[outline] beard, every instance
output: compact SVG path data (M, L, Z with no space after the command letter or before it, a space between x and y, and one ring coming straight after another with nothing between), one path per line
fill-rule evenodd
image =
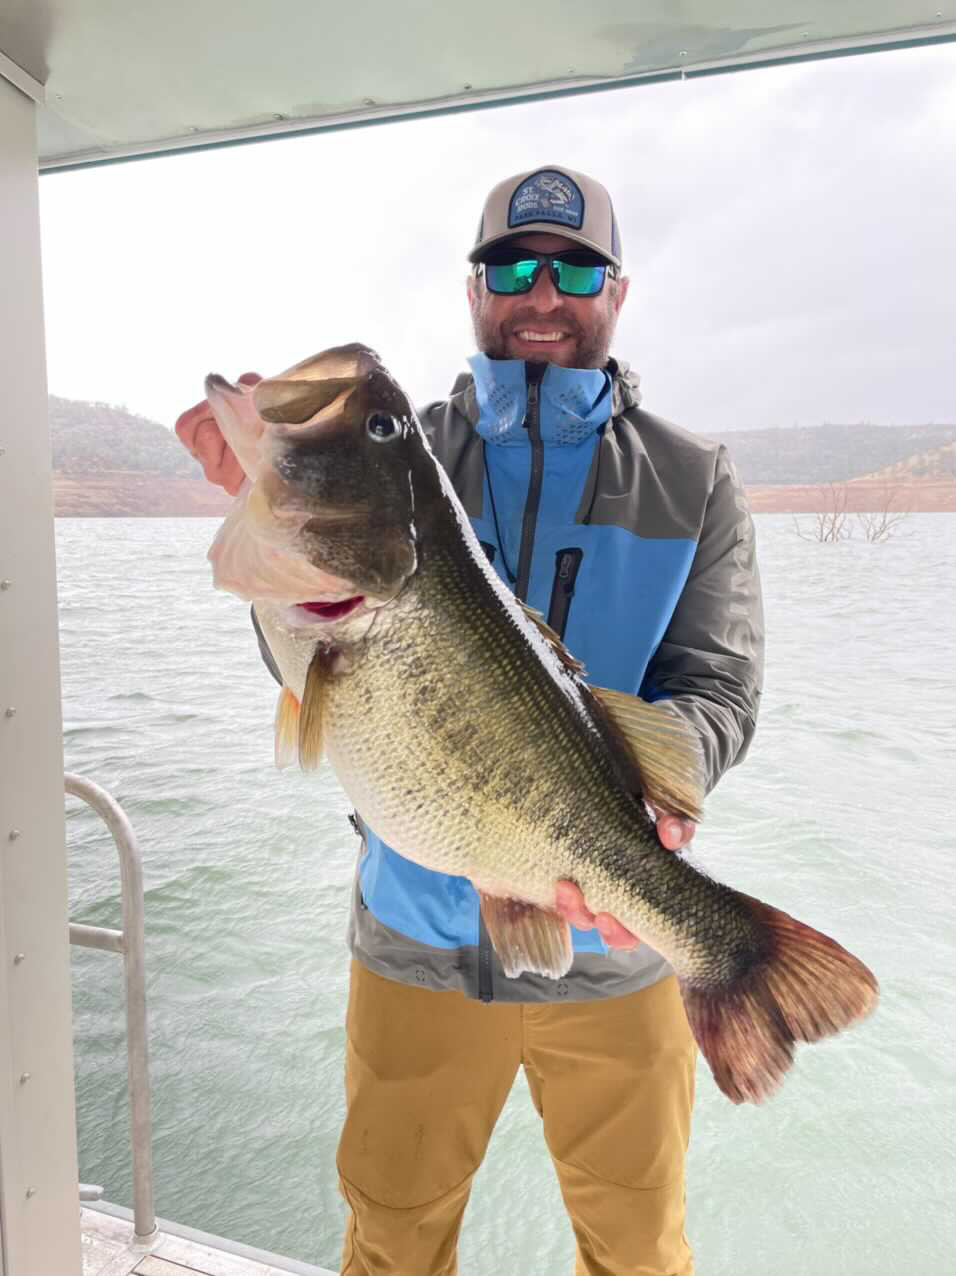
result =
M576 318L561 310L548 314L547 321L554 329L567 332L576 342L566 366L580 368L603 368L608 362L610 345L616 324L616 313L603 310L595 312L593 323L584 327ZM472 319L477 348L490 358L503 360L527 357L514 351L511 342L514 334L530 323L539 326L543 317L530 309L523 311L518 310L504 321L496 321L489 316L483 302L487 294L483 293L474 299L471 306ZM535 362L555 362L555 353L545 341L540 346L540 354L536 353Z

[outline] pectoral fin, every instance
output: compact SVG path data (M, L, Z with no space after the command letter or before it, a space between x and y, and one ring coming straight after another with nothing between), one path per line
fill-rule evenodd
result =
M326 648L318 647L313 656L307 673L298 721L298 755L302 770L315 770L321 761L324 746L323 742L326 696L330 680L332 655Z
M299 701L287 687L282 687L277 704L275 724L275 758L276 766L281 769L294 763L298 756L298 740L300 709Z
M640 774L644 799L653 805L693 820L700 820L704 797L704 764L702 747L696 731L663 703L650 703L634 696L606 688L592 687L592 691L623 739Z
M567 973L573 961L573 951L569 923L556 914L521 900L491 895L479 889L480 910L490 938L506 975L513 979L525 971L557 979Z

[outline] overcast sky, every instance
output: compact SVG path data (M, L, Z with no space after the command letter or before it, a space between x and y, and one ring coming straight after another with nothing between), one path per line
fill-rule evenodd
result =
M956 325L956 44L839 59L146 161L43 177L41 187L49 383L54 394L119 403L167 424L201 396L205 373L275 372L326 346L356 340L374 346L418 403L444 395L473 346L462 283L481 205L489 186L511 173L558 162L604 181L616 204L631 287L613 351L641 372L646 408L698 431L825 422L956 423L953 345Z

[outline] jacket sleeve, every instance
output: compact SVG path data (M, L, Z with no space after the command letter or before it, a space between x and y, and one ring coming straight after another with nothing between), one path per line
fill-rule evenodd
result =
M755 533L744 490L723 446L717 453L714 478L691 571L661 643L649 665L641 694L648 700L668 699L672 707L698 730L703 746L708 793L728 768L744 758L754 732L763 677L764 624L760 584L755 555Z

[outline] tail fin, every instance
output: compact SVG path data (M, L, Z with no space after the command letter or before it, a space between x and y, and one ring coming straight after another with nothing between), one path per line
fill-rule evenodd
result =
M866 966L832 939L752 897L740 896L752 911L755 922L767 933L766 955L728 985L709 985L681 979L681 990L690 1025L720 1089L734 1102L761 1102L775 1090L792 1063L794 1042L813 1042L844 1029L870 1012L878 999L878 982Z

